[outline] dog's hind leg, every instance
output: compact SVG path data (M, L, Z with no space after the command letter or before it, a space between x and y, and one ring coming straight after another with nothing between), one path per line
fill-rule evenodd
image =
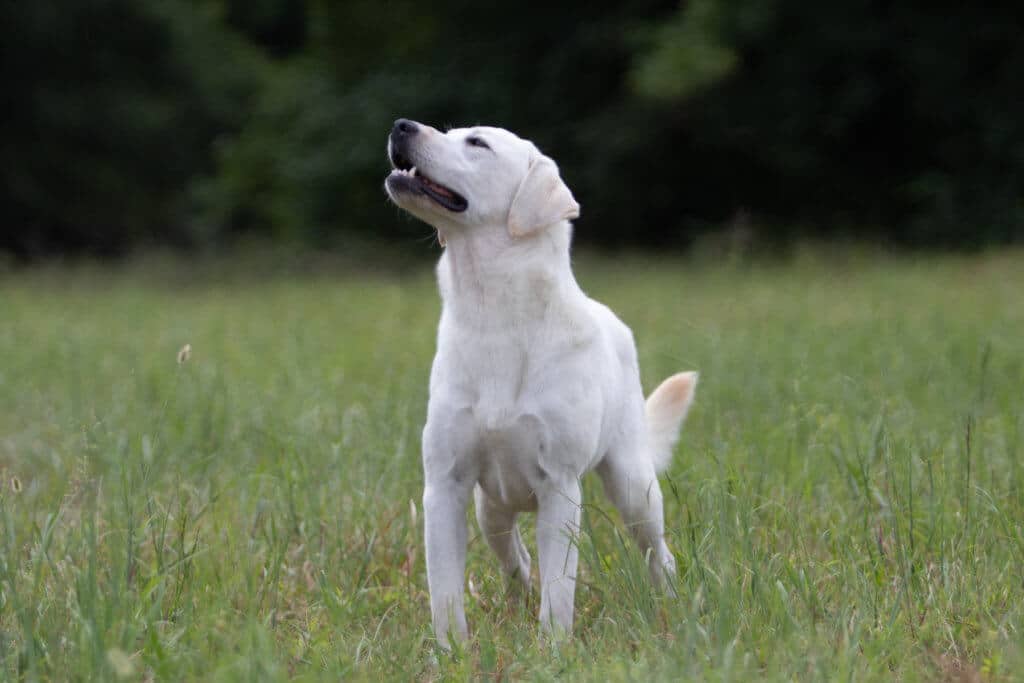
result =
M663 498L654 468L650 459L625 449L616 449L609 454L596 469L603 482L606 494L619 511L625 524L646 556L649 552L649 569L653 581L661 585L667 577L675 576L675 561L664 539Z
M486 541L498 557L502 570L509 580L521 583L524 588L529 589L531 558L522 540L516 521L517 513L513 510L500 505L487 496L480 486L476 486L474 492L477 521Z

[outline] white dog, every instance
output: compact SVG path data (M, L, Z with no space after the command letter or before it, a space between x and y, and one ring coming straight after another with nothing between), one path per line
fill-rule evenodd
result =
M387 150L394 168L384 184L392 201L434 227L445 250L436 269L443 306L430 382L428 413L422 444L425 487L423 499L427 569L433 625L440 645L468 636L463 601L467 533L465 509L472 494L479 526L508 576L530 586L530 558L515 523L518 512L535 511L541 594L540 621L543 628L571 633L577 556L574 538L581 517L581 475L596 468L607 492L649 560L655 582L675 573L674 559L664 541L662 499L656 473L667 466L682 422L693 399L698 374L682 372L664 381L644 404L632 332L607 307L587 297L574 279L569 256L571 221L580 210L553 161L528 142L503 129L480 127L442 131L401 118L392 129Z

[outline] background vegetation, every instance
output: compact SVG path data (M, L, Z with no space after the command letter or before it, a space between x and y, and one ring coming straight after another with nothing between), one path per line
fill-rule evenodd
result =
M195 248L230 243L241 233L325 245L357 233L401 239L423 234L415 223L399 221L382 196L384 136L397 115L444 124L496 123L524 133L557 158L583 207L579 239L607 244L689 245L695 237L723 226L741 240L849 234L872 241L969 246L1021 240L1024 221L1024 103L1018 83L1024 68L1024 13L1013 3L943 5L915 2L772 0L634 0L581 5L465 2L281 0L38 0L0 4L4 124L0 129L0 246L25 256L84 249L108 253L155 242Z
M595 479L586 478L576 638L557 651L537 641L536 595L525 605L507 598L496 563L475 530L471 535L467 596L473 639L453 657L433 648L423 561L419 443L438 306L427 267L406 269L401 277L334 265L272 272L258 263L137 261L113 270L51 268L0 278L0 478L0 680L385 680L548 679L556 675L579 680L794 680L1011 681L1024 669L1024 469L1021 465L1024 310L1024 253L920 260L800 253L789 266L711 266L667 260L581 258L580 283L623 315L636 332L645 387L682 368L703 371L698 397L665 482L668 540L679 562L678 597L653 595L646 570ZM192 357L178 365L175 355L188 342Z

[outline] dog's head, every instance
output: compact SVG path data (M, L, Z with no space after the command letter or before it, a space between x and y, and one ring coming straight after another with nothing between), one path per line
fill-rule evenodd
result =
M500 128L480 127L453 129L446 132L406 119L400 119L395 122L388 141L388 154L394 169L386 179L385 189L394 203L435 227L446 232L490 226L504 226L513 237L527 237L561 221L578 217L579 206L560 176L556 165L530 142Z

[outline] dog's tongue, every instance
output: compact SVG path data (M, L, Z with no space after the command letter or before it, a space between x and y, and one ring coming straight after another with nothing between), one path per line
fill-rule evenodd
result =
M420 178L423 183L427 185L436 192L443 195L448 198L453 198L455 194L445 187L435 182L424 176L420 175Z

